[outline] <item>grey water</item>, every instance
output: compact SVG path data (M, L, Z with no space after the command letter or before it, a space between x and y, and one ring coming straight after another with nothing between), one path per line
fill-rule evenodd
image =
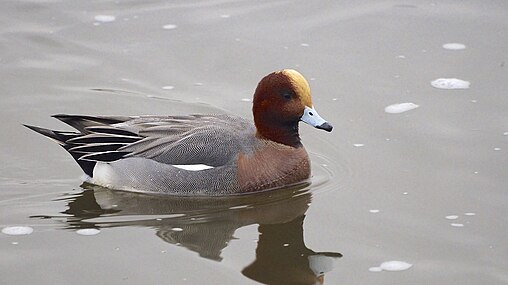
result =
M500 1L114 1L5 0L0 3L0 224L0 284L231 284L508 284L508 65L508 2ZM134 115L148 114L233 113L251 119L251 97L261 76L283 68L298 69L310 81L316 110L335 126L330 134L301 125L302 140L312 160L313 176L309 185L246 196L214 199L151 196L100 189L82 184L81 170L61 147L21 126L25 123L66 130L51 114ZM24 235L11 235L15 226ZM457 87L452 79L463 80Z

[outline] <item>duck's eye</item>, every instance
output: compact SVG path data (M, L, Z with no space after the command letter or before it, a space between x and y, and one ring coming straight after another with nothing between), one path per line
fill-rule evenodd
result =
M292 98L292 93L289 91L282 91L281 93L282 97L286 100L291 100Z

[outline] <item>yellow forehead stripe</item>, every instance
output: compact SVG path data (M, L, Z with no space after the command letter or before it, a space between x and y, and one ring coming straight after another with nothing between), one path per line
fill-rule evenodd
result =
M281 71L281 73L285 75L289 78L293 85L296 93L300 98L300 99L305 106L312 107L312 101L310 87L307 81L302 74L295 70L291 69L286 69Z

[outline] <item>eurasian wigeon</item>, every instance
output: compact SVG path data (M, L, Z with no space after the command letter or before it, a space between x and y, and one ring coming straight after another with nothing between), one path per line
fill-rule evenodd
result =
M300 140L298 123L302 121L317 128L330 132L333 127L318 115L313 106L309 84L299 72L288 69L267 74L259 83L254 93L253 106L254 124L240 117L229 115L149 116L111 116L53 115L79 132L57 131L25 125L29 128L56 141L71 154L86 174L90 177L88 182L108 188L130 191L184 195L204 195L209 196L248 193L290 185L307 180L310 176L310 163L308 155Z

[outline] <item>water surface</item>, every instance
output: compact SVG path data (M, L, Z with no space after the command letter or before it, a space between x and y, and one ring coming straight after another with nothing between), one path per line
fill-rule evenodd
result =
M508 280L507 206L508 200L508 70L508 4L503 1L201 1L25 1L3 1L0 10L0 130L0 227L27 226L34 230L26 235L0 234L0 284L7 284L396 284L506 284ZM310 81L316 110L336 127L330 134L302 125L300 134L313 162L312 184L281 191L227 199L198 199L150 196L112 191L81 185L80 169L65 152L54 143L20 126L25 123L65 130L50 114L65 113L104 115L173 114L229 112L251 119L251 98L258 80L269 72L284 68L298 68ZM454 78L471 83L464 89L439 89L430 82ZM392 113L385 112L386 107L411 102L419 107ZM369 270L383 265L413 265L401 271Z

